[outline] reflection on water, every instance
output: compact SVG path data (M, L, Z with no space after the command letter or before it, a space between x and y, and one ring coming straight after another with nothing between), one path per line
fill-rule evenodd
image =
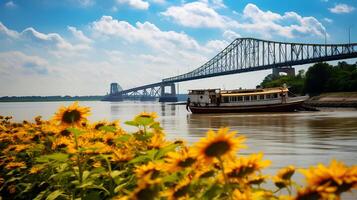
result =
M333 158L342 160L349 164L353 164L357 163L357 111L351 111L305 112L293 113L273 113L217 114L195 115L189 113L185 110L185 106L163 104L152 102L81 102L82 105L91 106L93 115L89 118L93 121L103 119L111 120L120 119L121 123L132 118L137 114L143 111L152 112L157 112L160 117L159 119L166 131L168 138L172 139L177 138L182 138L191 143L196 141L203 136L208 129L214 129L227 126L242 133L248 138L247 143L250 148L242 150L242 154L257 152L264 152L266 157L274 162L273 168L281 167L288 164L294 164L300 167L304 167L315 164L319 162L326 163ZM50 118L57 108L61 105L67 105L72 102L31 102L27 103L0 103L0 115L13 115L17 121L32 118L37 115L41 115L45 118ZM124 125L128 130L135 130Z
M90 106L92 109L92 115L89 119L93 121L102 119L113 120L120 119L121 123L131 119L137 114L143 111L152 112L157 112L161 123L165 130L169 139L180 138L185 140L189 143L193 143L203 137L208 129L215 129L227 126L246 136L248 148L241 151L241 154L260 152L264 152L266 159L272 160L273 166L266 172L271 173L278 168L291 164L301 167L305 167L319 163L323 163L327 164L332 159L336 159L341 160L350 165L357 163L357 111L336 111L314 112L282 113L265 113L223 114L218 114L194 115L187 112L184 106L173 105L150 102L81 102L80 105ZM13 115L17 121L21 121L25 119L33 119L36 115L41 115L46 119L50 118L60 105L67 105L72 102L31 102L27 103L0 103L0 115ZM134 131L134 129L123 124L126 130Z

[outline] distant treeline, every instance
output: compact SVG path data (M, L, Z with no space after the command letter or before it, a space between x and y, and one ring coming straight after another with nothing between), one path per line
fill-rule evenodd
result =
M36 102L55 101L96 101L100 100L104 98L104 96L3 96L5 97L0 97L0 102Z
M263 81L259 86L266 87L276 87L281 86L285 83L289 88L290 91L296 94L303 94L316 95L327 92L357 92L357 63L353 64L349 64L345 62L339 62L335 67L326 63L317 63L310 67L306 73L301 69L296 76L275 76L271 74L265 77Z

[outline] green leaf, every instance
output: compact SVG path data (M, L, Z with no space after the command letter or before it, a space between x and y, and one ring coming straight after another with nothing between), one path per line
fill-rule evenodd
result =
M155 122L149 126L151 127L149 128L152 128L156 130L163 130L163 128L161 127L159 122Z
M68 154L60 153L54 153L54 154L39 156L41 157L36 158L36 162L43 163L49 162L54 160L55 161L63 162L68 160L69 155Z
M153 136L153 133L147 132L146 134L136 133L134 135L137 140L141 141L145 141L149 139Z
M115 170L111 172L110 175L111 177L115 179L116 177L120 176L123 172L124 171Z
M123 123L127 124L126 125L138 127L139 125L137 122L133 121L127 121Z
M66 129L72 133L77 137L83 134L84 132L85 134L85 132L75 128L68 128Z
M99 130L107 132L115 132L116 131L116 127L114 126L101 126L99 129Z
M135 119L135 123L136 121L139 125L146 126L147 126L153 123L154 123L154 119L150 117L138 117Z
M151 161L149 160L153 160L147 155L141 155L143 156L139 156L133 159L128 163L130 164L141 163L145 163Z
M169 152L173 151L180 145L176 144L172 143L174 144L171 144L160 149L159 149L154 158L155 160L160 159L164 156Z
M217 196L217 195L222 193L223 192L222 189L223 191L222 187L218 186L220 185L214 184L206 190L203 195L201 199L208 199L206 200L215 199L213 198Z
M115 139L116 142L125 142L129 141L129 140L131 137L131 135L124 135L122 136L121 136Z
M58 197L64 193L64 192L60 190L55 190L57 191L54 191L47 196L46 200L54 200Z

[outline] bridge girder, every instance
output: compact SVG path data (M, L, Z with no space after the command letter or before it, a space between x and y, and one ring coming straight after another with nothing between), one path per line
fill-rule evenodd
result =
M161 97L161 92L160 91L163 86L167 86L174 83L211 77L262 70L313 63L320 62L353 58L357 58L357 43L345 44L315 44L293 43L278 42L251 38L238 38L210 60L198 68L190 72L180 75L164 79L160 82L133 88L116 93L115 95L132 96L140 96Z
M180 75L168 78L162 80L162 82L179 82L217 76L253 71L268 69L312 63L327 61L344 59L357 57L357 43L349 44L314 44L292 43L287 43L255 39L253 38L239 38L235 40L217 55L200 67L190 72Z

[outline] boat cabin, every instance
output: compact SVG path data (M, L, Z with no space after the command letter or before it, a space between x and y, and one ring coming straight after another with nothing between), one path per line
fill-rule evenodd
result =
M276 87L278 88L254 89L248 89L230 90L210 89L190 90L188 95L189 97L188 103L194 106L221 106L235 104L235 105L244 104L261 104L265 102L273 103L271 102L276 100L276 103L281 103L286 102L288 95L288 89L285 87Z

